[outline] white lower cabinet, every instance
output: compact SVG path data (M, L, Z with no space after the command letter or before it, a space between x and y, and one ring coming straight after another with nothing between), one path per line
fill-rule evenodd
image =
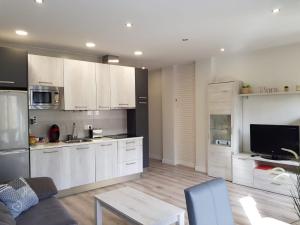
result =
M105 180L113 178L117 176L117 169L118 163L117 165L118 151L118 146L117 142L107 142L102 144L96 145L96 182Z
M143 170L143 157L142 138L130 138L132 139L120 140L118 142L118 175L120 176L124 176L137 173L141 173Z
M69 155L70 163L70 187L80 186L81 185L90 184L95 182L95 145L78 145L76 146L70 147L66 147L65 151L67 151Z
M48 177L52 178L58 189L61 190L102 181L123 176L137 174L143 172L143 157L142 138L129 138L131 139L106 141L102 143L84 144L62 147L37 150L31 150L31 177Z
M69 157L67 152L62 148L54 148L41 150L31 151L31 177L48 177L52 178L58 189L58 190L62 190L70 187L68 177L69 179Z

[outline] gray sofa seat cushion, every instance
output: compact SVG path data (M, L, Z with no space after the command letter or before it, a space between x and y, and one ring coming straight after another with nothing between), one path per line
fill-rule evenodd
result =
M16 222L10 212L8 208L1 202L0 203L0 225L16 225Z
M55 197L53 197L45 200L39 201L41 202L37 205L31 208L30 210L23 213L19 216L16 219L17 225L77 225L77 223L69 214L66 210L61 204Z
M38 177L36 178L32 178L26 179L27 182L36 194L38 196L39 200L43 200L51 197L57 194L57 189L52 179L48 177Z

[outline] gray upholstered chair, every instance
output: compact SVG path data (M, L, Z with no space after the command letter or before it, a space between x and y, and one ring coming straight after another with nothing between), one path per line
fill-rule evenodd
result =
M187 206L189 221L189 225L234 225L231 208L230 205L226 185L224 179L218 178L186 189L184 190L185 194Z

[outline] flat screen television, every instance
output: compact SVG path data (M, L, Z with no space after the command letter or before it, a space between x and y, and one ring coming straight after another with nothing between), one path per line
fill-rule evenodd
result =
M250 124L250 141L251 151L261 155L265 158L276 160L285 159L291 159L295 157L289 152L282 151L281 148L291 149L292 150L299 154L299 126L279 125Z

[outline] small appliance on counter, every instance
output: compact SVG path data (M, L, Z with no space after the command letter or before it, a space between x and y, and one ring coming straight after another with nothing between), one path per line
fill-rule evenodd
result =
M92 138L102 138L103 136L103 130L98 128L99 129L95 128L97 129L93 129L92 132Z
M54 142L59 142L60 133L59 126L55 124L51 126L48 132L48 136L49 142L53 143Z

